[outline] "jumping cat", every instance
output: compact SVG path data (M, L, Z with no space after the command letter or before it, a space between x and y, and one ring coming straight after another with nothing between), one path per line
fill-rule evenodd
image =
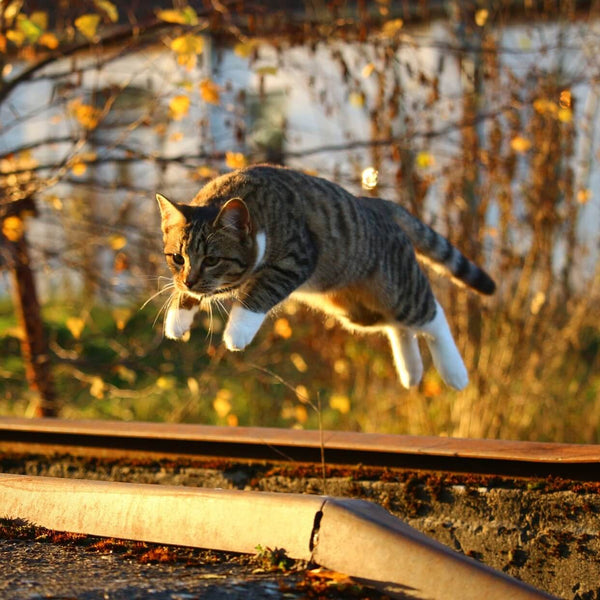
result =
M339 319L348 329L385 333L389 338L398 375L402 385L408 388L419 383L424 372L416 335L426 339L435 367L448 385L461 390L468 384L468 375L449 328L445 315L416 259L415 252L446 268L453 277L485 295L494 293L495 283L484 271L464 257L451 243L397 204L377 198L357 197L330 181L283 167L261 165L248 167L221 176L204 186L189 205L173 202L158 194L165 256L173 276L172 295L165 319L165 335L172 339L188 339L195 313L204 304L231 297L233 303L223 337L228 350L242 350L252 341L269 311L290 296Z

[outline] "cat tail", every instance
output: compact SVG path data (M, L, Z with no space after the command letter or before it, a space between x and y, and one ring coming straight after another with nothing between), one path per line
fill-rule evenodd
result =
M440 265L450 272L453 278L463 283L482 294L490 295L494 293L496 285L493 279L481 268L467 258L443 236L419 220L401 206L397 204L392 204L393 208L394 218L406 234L412 243L418 255L426 262L433 261L433 266Z

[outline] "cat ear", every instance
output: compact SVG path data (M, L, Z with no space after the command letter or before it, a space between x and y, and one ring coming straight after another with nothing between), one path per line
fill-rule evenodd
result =
M216 227L222 227L234 230L246 234L250 233L252 228L249 211L244 201L240 198L234 198L227 201L222 207L213 224Z
M187 219L181 208L175 203L169 200L165 197L157 193L156 198L158 202L161 215L161 224L164 233L168 229L175 226L182 226L187 223Z

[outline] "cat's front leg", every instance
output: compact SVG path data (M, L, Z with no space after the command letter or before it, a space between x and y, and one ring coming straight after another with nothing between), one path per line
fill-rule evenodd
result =
M235 304L232 309L229 318L223 337L227 349L231 351L237 351L242 350L252 341L266 317L266 313L253 312L245 308L238 304Z
M315 254L309 254L302 260L292 252L290 255L279 259L277 265L263 266L241 290L239 297L243 299L243 305L237 301L232 308L223 338L227 348L231 350L242 350L252 341L270 310L286 298L308 279L314 268Z
M164 333L167 338L182 341L188 341L190 337L190 332L194 318L199 309L199 303L194 302L192 298L188 298L182 299L180 298L173 301L166 313L164 325Z

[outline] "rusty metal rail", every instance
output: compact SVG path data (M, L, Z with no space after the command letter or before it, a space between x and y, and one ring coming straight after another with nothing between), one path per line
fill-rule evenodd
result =
M99 455L128 453L242 460L291 461L306 463L321 463L323 454L327 465L357 465L462 473L487 474L520 477L556 477L584 481L600 481L600 445L583 445L496 440L483 440L327 431L304 431L269 428L227 427L195 425L49 419L0 418L0 451L54 453L59 452L82 453Z

